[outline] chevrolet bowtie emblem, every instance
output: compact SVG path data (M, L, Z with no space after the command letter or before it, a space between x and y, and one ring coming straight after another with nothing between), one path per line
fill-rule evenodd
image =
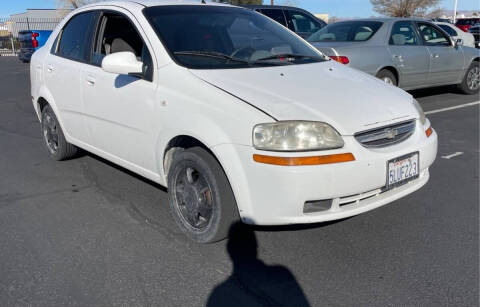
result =
M385 138L390 139L391 139L395 138L398 134L398 130L396 129L386 129L385 132Z

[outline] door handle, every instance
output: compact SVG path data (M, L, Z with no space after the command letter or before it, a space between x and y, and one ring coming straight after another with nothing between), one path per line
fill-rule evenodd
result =
M87 76L86 79L86 83L91 86L95 85L95 81L96 81L94 77L92 76Z
M403 56L401 55L393 55L394 60L397 60L399 62L403 62Z
M433 53L432 58L438 58L441 56L438 54L434 54Z
M54 69L53 65L49 64L47 66L47 72L51 73L52 71L53 73Z

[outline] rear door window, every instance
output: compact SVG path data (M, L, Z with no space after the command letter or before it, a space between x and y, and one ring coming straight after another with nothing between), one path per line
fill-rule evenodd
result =
M279 9L264 9L260 10L261 13L276 21L286 27L287 25L283 10Z
M63 29L61 35L60 41L56 51L56 54L62 57L76 61L84 62L88 62L91 49L92 40L94 25L96 20L97 12L91 11L85 13L81 13L71 18Z
M408 21L399 21L401 22L396 22L392 28L392 30L389 42L390 45L403 46L416 46L420 45L420 41L417 33L414 24Z

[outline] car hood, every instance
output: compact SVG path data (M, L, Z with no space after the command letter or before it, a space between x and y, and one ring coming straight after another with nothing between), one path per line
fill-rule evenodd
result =
M357 132L408 119L418 117L418 113L412 103L412 96L402 90L387 84L371 76L332 61L311 64L292 65L258 68L215 70L190 70L192 74L212 85L235 96L253 106L261 110L277 120L298 120L319 121L329 123L343 135L352 135Z

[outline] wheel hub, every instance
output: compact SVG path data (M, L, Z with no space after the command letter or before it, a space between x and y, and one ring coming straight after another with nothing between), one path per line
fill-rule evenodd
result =
M384 82L388 84L393 85L393 81L392 79L388 77L384 77L383 80Z
M177 177L175 184L176 205L183 219L192 227L196 229L202 229L208 226L212 217L213 211L213 203L212 192L206 178L197 170L191 167L188 167L181 170Z

